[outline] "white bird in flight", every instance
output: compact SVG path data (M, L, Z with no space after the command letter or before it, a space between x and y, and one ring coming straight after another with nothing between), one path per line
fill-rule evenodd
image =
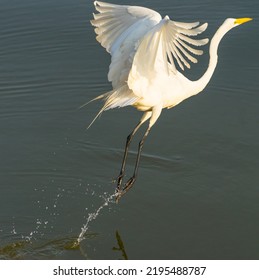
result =
M187 23L172 21L167 15L163 18L155 11L147 8L136 6L118 5L96 1L94 3L96 10L100 13L93 14L94 18L91 23L95 27L96 38L111 56L111 62L108 74L108 79L112 84L113 88L110 92L100 95L89 102L100 99L105 100L104 105L92 122L89 127L102 112L111 109L118 107L132 106L139 110L144 112L142 117L127 139L120 173L117 179L116 198L117 202L133 185L136 179L139 165L140 156L144 142L149 133L151 128L157 120L164 108L172 108L184 100L202 91L210 80L216 67L218 59L217 53L219 44L224 35L233 28L253 19L250 18L229 18L224 21L211 40L209 51L210 58L208 68L202 77L196 81L192 81L185 77L178 69L184 71L184 67L190 68L189 62L197 63L197 59L192 55L202 55L203 51L194 47L202 46L208 43L209 39L196 39L190 38L205 31L209 24L205 23L200 26L199 22ZM129 146L133 137L142 124L149 119L148 127L139 143L137 156L133 175L122 188L122 181L125 174L125 167Z

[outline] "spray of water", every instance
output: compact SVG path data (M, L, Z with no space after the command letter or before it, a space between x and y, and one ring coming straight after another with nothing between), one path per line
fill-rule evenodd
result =
M58 193L54 199L54 203L49 205L49 201L39 200L35 202L39 209L41 209L44 213L45 218L37 218L35 222L35 228L28 233L30 234L24 235L22 233L21 237L24 241L30 243L34 240L37 240L39 236L41 237L45 235L47 229L51 230L54 228L55 224L57 218L60 214L58 210L60 201L65 195L65 189L58 188ZM110 205L111 203L115 203L116 193L110 194L105 192L98 196L103 200L100 205L97 209L96 207L87 213L86 220L81 229L80 233L77 237L70 240L69 249L80 249L80 243L88 237L88 232L90 224L99 216L103 209ZM15 226L14 221L11 229L11 233L16 236L20 235L18 230ZM98 195L94 192L87 188L86 193L92 195ZM45 192L45 188L40 189L36 188L35 191ZM78 186L81 187L81 184ZM88 210L88 208L85 209Z
M84 236L87 231L89 227L90 222L96 219L104 207L105 208L109 203L113 202L114 204L114 199L116 196L115 192L114 194L113 194L106 198L105 199L104 203L98 208L95 212L91 213L88 214L88 217L86 222L81 229L81 231L77 239L77 240L74 245L75 247L79 245L82 240L84 240Z

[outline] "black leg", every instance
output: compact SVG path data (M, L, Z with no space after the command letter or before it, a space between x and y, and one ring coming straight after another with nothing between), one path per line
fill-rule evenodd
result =
M163 107L163 103L159 103L159 104L153 107L152 106L152 110L145 112L137 127L135 129L137 130L140 126L142 124L147 120L150 118L148 129L146 131L143 137L139 143L138 152L136 161L133 175L127 182L122 190L121 190L120 184L118 190L117 188L117 192L116 201L117 204L122 195L124 195L134 184L135 183L138 171L140 158L142 150L145 140L149 133L151 128L157 120L161 113ZM125 160L123 160L122 171L120 175L122 174L122 178L124 174L125 163L126 157L125 155ZM126 143L125 153L127 156L127 152L128 146ZM134 134L129 136L129 141L130 142ZM136 133L134 132L134 129L132 133ZM121 180L120 178L120 183L121 185Z
M143 123L139 122L138 124L131 133L132 134L129 134L126 141L126 145L125 147L123 159L121 168L120 173L117 179L117 185L116 192L120 191L121 187L122 180L125 174L125 166L128 153L128 150L131 142L133 138L133 137L141 125Z
M125 174L125 169L126 161L128 153L128 150L131 142L133 138L133 137L137 131L144 122L150 118L151 114L151 112L149 111L144 113L140 121L127 138L126 145L125 147L123 159L121 168L120 173L117 179L117 185L116 192L119 192L121 189L121 185L123 178Z
M133 175L127 182L125 185L125 186L121 192L120 190L117 196L116 200L117 204L118 202L122 195L123 195L132 187L136 180L137 175L139 166L140 158L142 150L145 140L149 133L150 129L150 127L149 126L145 133L143 137L139 143L138 152L136 161Z

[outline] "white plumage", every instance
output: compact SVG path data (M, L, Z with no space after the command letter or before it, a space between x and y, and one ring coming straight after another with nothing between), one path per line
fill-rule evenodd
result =
M190 62L197 63L197 56L202 55L203 51L198 48L208 43L209 39L198 39L194 37L206 31L207 23L200 25L199 22L185 23L173 21L166 15L163 19L160 14L150 9L134 6L118 5L95 1L94 6L99 13L95 14L91 24L95 26L96 40L111 54L111 63L109 67L108 79L112 84L113 89L109 92L101 95L92 100L104 99L104 105L91 124L105 110L131 105L144 112L143 117L128 137L121 170L118 180L118 198L132 186L136 178L141 150L145 139L153 125L160 115L163 108L171 108L186 99L202 91L209 82L216 67L218 59L217 51L219 43L225 34L234 27L251 20L252 18L226 19L212 38L210 46L210 59L208 68L202 77L196 81L192 81L186 78L178 69L190 68ZM133 136L142 124L149 119L148 128L140 143L134 173L125 186L121 191L121 182L124 175L125 164L129 145Z
M90 23L96 27L95 31L97 35L96 39L111 55L111 62L108 74L108 80L112 82L113 90L94 99L94 100L104 98L105 104L96 117L103 111L117 107L121 107L132 105L138 109L144 111L151 109L161 98L160 90L155 92L156 84L163 82L167 83L170 76L178 74L174 60L183 71L185 67L190 68L189 61L196 63L197 59L192 55L202 55L203 51L190 46L201 46L207 43L209 39L197 40L189 37L195 36L205 31L207 27L207 22L199 27L199 22L189 23L184 23L171 21L167 15L163 20L159 13L147 8L135 6L118 5L95 1L94 4L98 14L93 14L94 18ZM179 98L176 91L173 100L169 102L166 90L165 99L161 108L170 107L179 103ZM142 99L147 95L148 100Z

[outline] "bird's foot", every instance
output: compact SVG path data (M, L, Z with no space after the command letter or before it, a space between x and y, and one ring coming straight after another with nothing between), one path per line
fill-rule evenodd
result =
M120 173L117 179L117 186L116 190L119 191L121 188L122 181L124 176L124 174Z
M122 191L121 188L121 182L120 180L120 185L118 186L117 187L115 192L116 196L116 201L117 205L119 201L124 194L126 194L127 191L132 187L136 180L136 176L135 178L134 176L130 178L126 183ZM120 177L119 175L118 179L118 181ZM122 181L122 176L121 179Z
M126 192L132 187L136 180L136 177L134 176L132 177L127 181L123 190L125 192Z
M132 187L136 180L136 178L135 177L131 177L127 182L124 187L123 190L117 188L115 192L116 197L115 201L118 205L119 201L124 194Z

